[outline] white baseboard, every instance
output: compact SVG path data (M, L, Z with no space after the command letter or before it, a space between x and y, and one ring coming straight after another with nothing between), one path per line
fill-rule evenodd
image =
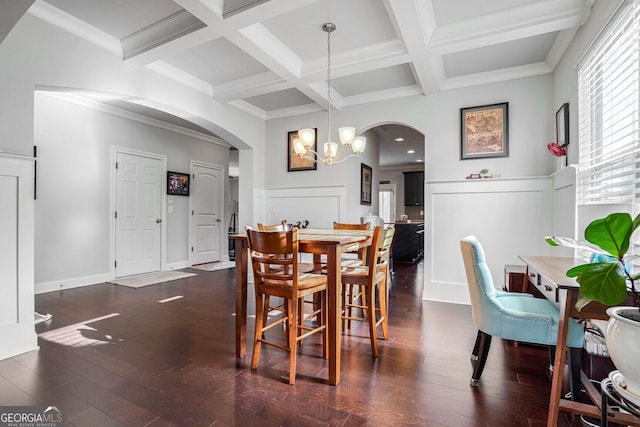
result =
M167 263L165 267L165 271L176 270L190 267L188 261L183 261L181 262L171 263Z
M470 305L470 301L468 292L468 288L466 283L461 284L457 283L433 282L425 283L423 291L423 295L422 299L426 300L459 304Z
M103 274L74 278L63 279L55 281L39 283L35 283L35 294L38 294L68 289L103 283L109 281L111 278L109 273L103 273Z
M15 356L30 351L38 349L37 336L35 332L34 321L32 321L13 324L8 326L0 327L0 342L3 344L0 347L0 360Z

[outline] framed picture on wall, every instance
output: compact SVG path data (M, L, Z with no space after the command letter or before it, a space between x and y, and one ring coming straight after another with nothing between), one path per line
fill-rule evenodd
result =
M183 173L168 171L167 174L167 194L170 195L189 196L189 175Z
M466 108L461 108L461 160L483 158L508 157L508 103L499 103L495 104Z
M288 147L287 154L288 172L294 171L315 170L317 169L316 157L317 147L317 128L314 128L315 138L313 149L313 153L309 153L302 157L298 156L295 151L294 146L295 143L298 139L298 131L292 131L288 132Z
M565 150L565 167L568 163L568 158L566 154L569 142L569 104L565 102L556 113L556 140L557 144Z
M371 201L372 199L371 195L372 189L372 168L364 163L361 163L361 205L371 205Z

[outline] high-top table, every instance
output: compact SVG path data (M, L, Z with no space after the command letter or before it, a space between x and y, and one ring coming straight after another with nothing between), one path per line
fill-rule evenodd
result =
M341 253L358 251L371 245L372 241L373 230L298 229L299 252L314 254L314 262L319 262L320 255L326 255L328 312L327 327L329 346L329 383L334 386L340 383L340 343L341 335L340 331ZM236 329L235 333L236 347L236 357L246 357L246 345L247 339L246 332L247 320L248 246L246 234L235 234L228 237L235 240L236 284Z

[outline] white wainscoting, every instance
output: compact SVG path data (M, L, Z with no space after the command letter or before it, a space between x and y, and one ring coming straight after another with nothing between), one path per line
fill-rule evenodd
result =
M256 218L264 218L263 224L276 224L284 220L291 223L308 220L310 228L332 228L334 221L346 221L347 215L346 186L320 186L303 188L297 187L275 188L265 190L263 207L264 212ZM256 200L256 206L260 206L260 201Z
M577 238L578 232L576 225L576 169L570 166L564 168L552 175L553 197L553 211L554 215L553 222L553 230L552 235ZM557 256L574 256L573 249L564 247L552 248L552 255Z
M34 289L34 159L4 154L0 153L0 225L0 299L0 360L38 348L35 330Z
M425 262L423 299L468 304L469 300L466 279L459 244L461 238L471 234L475 235L483 245L496 288L503 288L504 266L508 264L522 264L517 255L550 255L550 247L543 238L553 232L553 197L551 177L531 177L527 178L446 181L442 182L427 182L425 189Z

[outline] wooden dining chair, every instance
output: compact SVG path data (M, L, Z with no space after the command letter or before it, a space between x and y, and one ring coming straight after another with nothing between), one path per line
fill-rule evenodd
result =
M271 225L264 225L261 223L257 223L257 229L261 231L287 231L293 228L289 225L288 225L286 220L284 220L280 222L282 223Z
M394 225L387 228L378 225L373 232L372 244L369 250L366 265L345 267L342 271L341 276L343 285L341 314L343 319L347 321L347 328L351 327L350 321L360 321L368 323L373 358L378 357L377 328L382 325L383 339L387 340L389 336L388 327L388 301L389 253L395 230Z
M288 231L260 231L247 227L246 231L253 271L256 302L256 319L251 369L257 369L260 356L261 345L265 344L288 351L290 355L289 371L289 384L295 384L297 347L299 341L315 333L322 333L323 358L328 358L327 333L326 329L327 285L327 277L321 274L303 273L299 271L298 231L296 227ZM283 313L283 317L270 323L266 321L269 308L264 300L271 296L282 298L286 308ZM303 301L305 296L320 294L320 303L319 312L305 315ZM286 343L268 338L266 333L269 329L282 324L286 325L287 334ZM317 324L310 325L304 321L312 317L318 318ZM274 265L280 268L274 269Z
M352 266L363 265L366 259L367 247L357 251L343 253L343 255L347 254L347 256L343 256L341 262L342 266ZM366 230L370 229L370 223L340 223L333 221L333 229L340 230ZM354 258L353 254L358 255Z
M279 224L265 225L261 223L257 223L257 229L261 231L288 231L292 229L292 225L288 224L286 220L282 220ZM265 316L264 321L266 324L268 315L273 311L284 313L286 312L286 305L282 304L271 306L271 301L268 295L265 298ZM298 269L300 273L319 273L322 269L322 265L315 265L312 263L306 263L298 262ZM280 265L272 265L271 269L275 271L282 268Z

